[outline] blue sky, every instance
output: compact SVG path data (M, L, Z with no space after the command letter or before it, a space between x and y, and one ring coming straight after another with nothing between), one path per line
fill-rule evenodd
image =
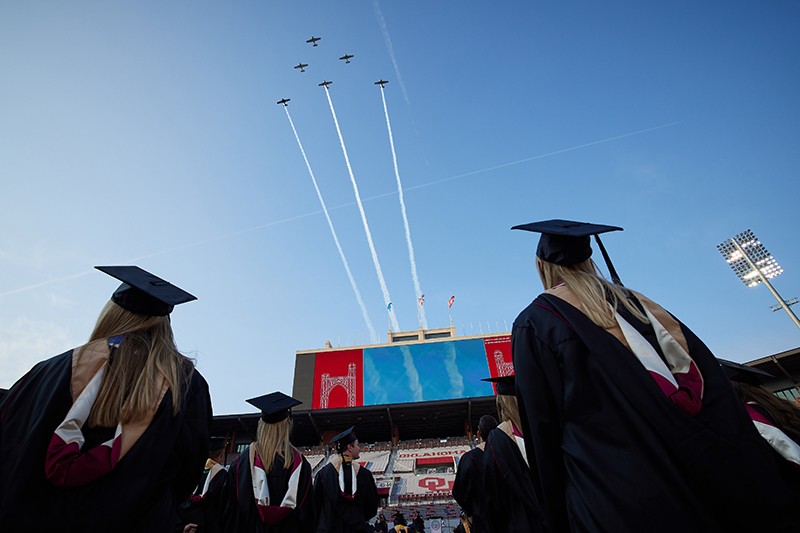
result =
M172 314L179 347L195 359L209 382L216 414L252 411L243 399L274 390L291 391L295 350L365 342L369 333L283 108L274 102L291 97L289 109L371 321L382 341L389 321L328 102L318 82L333 80L330 92L379 259L401 329L417 328L416 301L382 102L374 80L387 79L386 96L428 325L448 325L447 299L457 296L452 315L460 334L501 329L541 290L534 268L535 236L509 231L511 225L549 218L577 219L625 227L604 240L626 285L644 292L681 318L721 357L742 361L796 347L800 334L785 315L768 310L775 301L764 286L748 289L734 277L715 249L717 242L751 227L786 270L774 283L785 298L800 295L800 257L796 236L800 125L800 5L792 1L564 2L408 2L6 2L0 5L0 224L0 386L7 387L37 361L84 342L116 282L91 268L95 265L135 263L182 286L200 298ZM323 37L315 49L305 42L312 34ZM350 65L336 59L344 53L355 54ZM301 61L310 65L304 74L292 68Z

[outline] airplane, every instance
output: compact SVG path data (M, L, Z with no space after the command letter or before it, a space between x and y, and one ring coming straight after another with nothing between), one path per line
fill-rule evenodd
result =
M349 60L354 57L354 56L350 54L346 54L339 58L339 60L344 60L346 64L351 62Z
M318 46L317 41L321 40L321 38L319 37L314 37L312 34L312 36L308 41L307 39L306 43L310 43L315 47L317 47Z
M388 81L384 80L381 79L373 84L379 85L383 89L385 84L389 83Z
M283 105L286 107L288 106L288 102L292 99L283 98L277 102L278 105L282 104Z
M305 72L304 68L308 66L308 64L303 64L302 62L292 68L297 69L301 70L299 71L301 72Z
M318 85L326 88L327 91L329 85L333 83L332 81L324 81Z

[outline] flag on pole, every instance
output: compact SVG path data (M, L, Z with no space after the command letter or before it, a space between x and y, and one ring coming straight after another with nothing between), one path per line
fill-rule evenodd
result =
M455 300L455 296L454 295L449 299L448 304L448 308L452 308L453 305Z
M420 307L424 304L425 296L424 294L421 294L420 298L419 296L418 304Z

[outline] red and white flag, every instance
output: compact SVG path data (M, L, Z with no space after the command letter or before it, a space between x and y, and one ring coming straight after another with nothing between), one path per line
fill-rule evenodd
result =
M452 308L453 305L455 300L455 296L454 295L449 299L448 304L448 308Z

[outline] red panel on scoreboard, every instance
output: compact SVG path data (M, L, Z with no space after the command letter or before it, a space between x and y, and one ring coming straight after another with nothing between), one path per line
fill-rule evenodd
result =
M363 353L361 349L319 353L315 354L314 387L312 409L318 409L363 406Z
M514 375L513 360L511 350L511 336L506 336L502 337L484 338L484 346L491 377Z

